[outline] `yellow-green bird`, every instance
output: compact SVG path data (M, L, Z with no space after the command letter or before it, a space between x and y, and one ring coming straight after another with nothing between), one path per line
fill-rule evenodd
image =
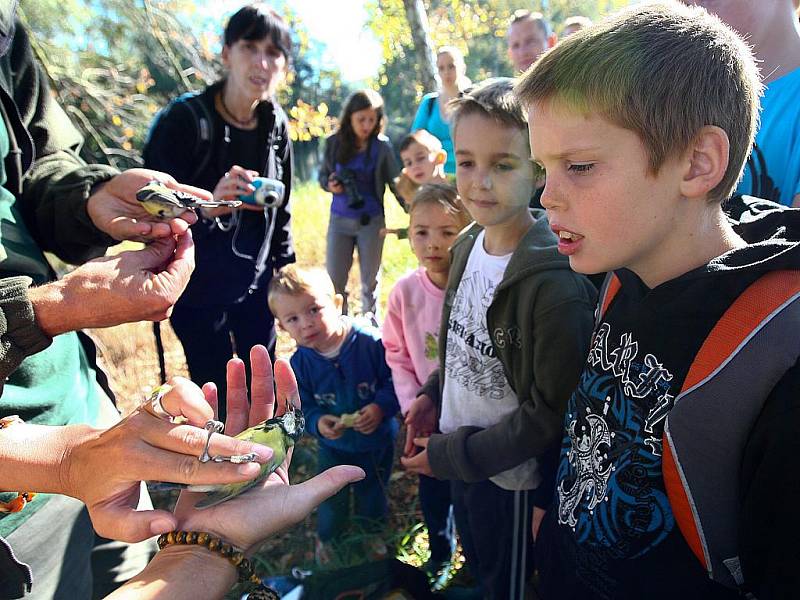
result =
M269 461L261 466L260 474L254 479L242 483L188 486L188 491L208 492L207 496L196 504L195 508L201 509L211 507L233 498L243 493L257 485L265 479L281 465L286 457L288 450L297 442L304 432L305 418L300 408L293 407L281 416L269 419L262 422L239 433L236 438L253 442L270 447L273 451L273 455Z
M162 219L169 219L178 217L187 210L192 210L198 208L211 208L223 206L238 207L243 203L239 200L229 201L204 200L187 192L172 189L158 181L152 180L137 191L136 198L148 213Z

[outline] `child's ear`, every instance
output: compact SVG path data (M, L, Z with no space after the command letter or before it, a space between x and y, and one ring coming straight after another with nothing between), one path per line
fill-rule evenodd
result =
M445 150L441 150L436 153L434 160L434 164L437 165L442 165L446 162L447 158L447 154Z
M704 197L720 183L725 175L728 166L730 145L727 133L718 126L703 126L695 137L684 156L686 161L680 188L681 194L688 198Z

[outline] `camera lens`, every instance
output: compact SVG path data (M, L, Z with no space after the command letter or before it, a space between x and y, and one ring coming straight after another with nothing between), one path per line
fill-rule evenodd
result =
M271 208L278 205L281 197L276 191L271 190L263 195L263 203L266 207Z

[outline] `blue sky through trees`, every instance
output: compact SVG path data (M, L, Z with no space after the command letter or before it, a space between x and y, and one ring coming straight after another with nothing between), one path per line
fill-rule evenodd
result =
M280 6L287 6L299 17L307 29L310 37L323 43L324 47L318 56L310 58L321 67L338 67L345 81L358 81L376 75L382 57L379 43L365 27L366 13L363 0L338 0L334 1L314 0L284 0L270 4L280 11ZM198 10L208 18L212 23L217 22L220 30L225 19L245 3L243 0L205 0L198 4Z

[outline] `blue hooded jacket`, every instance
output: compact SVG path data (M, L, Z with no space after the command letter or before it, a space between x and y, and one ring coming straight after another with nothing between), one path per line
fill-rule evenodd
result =
M393 444L399 427L394 417L400 409L395 393L390 370L386 363L379 331L374 327L353 321L352 326L336 358L330 360L311 348L299 347L291 359L291 365L297 377L303 412L305 413L307 431L313 435L323 444L335 450L354 453L368 452L383 448L388 444ZM368 436L349 428L339 439L330 440L321 436L318 429L318 420L325 414L340 415L354 412L374 402L384 411L384 421Z

